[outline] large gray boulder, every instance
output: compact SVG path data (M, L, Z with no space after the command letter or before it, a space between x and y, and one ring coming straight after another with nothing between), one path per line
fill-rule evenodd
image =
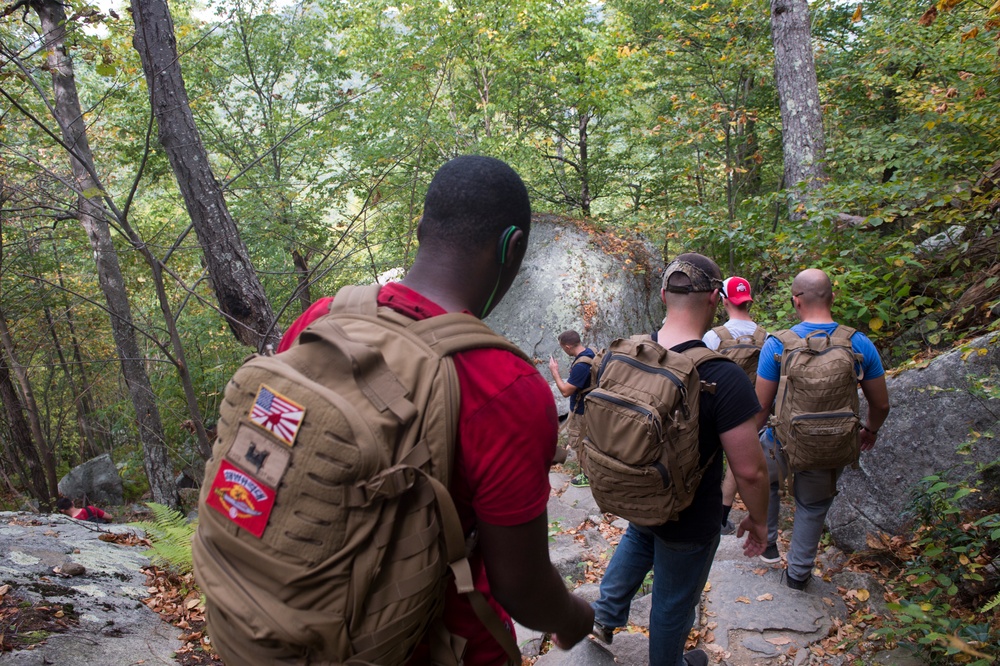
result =
M505 298L485 321L493 329L509 338L538 363L547 379L548 373L544 365L551 353L559 361L565 375L570 361L558 346L557 336L567 328L579 331L586 345L598 350L617 337L649 332L659 327L665 312L659 297L663 262L654 249L640 239L619 237L588 228L582 222L552 215L535 215L533 220L528 249L519 274Z
M124 503L122 481L109 454L103 454L84 463L74 468L58 482L58 489L60 494L75 500L82 499L89 503L101 506L119 506Z
M1000 409L1000 400L989 398L976 384L977 378L992 377L992 386L1000 377L1000 333L994 333L975 340L937 357L924 366L905 370L887 379L891 410L874 449L862 454L859 470L845 470L839 485L839 493L828 515L828 525L837 545L848 550L867 549L867 534L881 532L893 535L903 534L907 527L906 511L914 485L923 477L953 468L957 476L968 478L975 474L974 466L966 462L991 462L1000 458L1000 444L993 438L980 438L960 453L958 449L974 439L973 432L996 431ZM984 499L998 496L985 487L977 496Z

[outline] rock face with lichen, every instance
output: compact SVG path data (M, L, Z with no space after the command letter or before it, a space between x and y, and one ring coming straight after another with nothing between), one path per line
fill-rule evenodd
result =
M665 313L659 295L663 263L654 249L640 238L625 238L590 228L577 221L550 215L535 215L528 249L518 277L501 303L485 321L493 329L509 338L537 362L547 380L550 376L544 365L551 353L566 372L570 361L558 346L557 336L566 329L578 330L583 338L584 344L598 350L617 337L650 332L658 328Z
M900 371L887 380L891 410L888 418L881 428L876 446L861 455L859 470L846 469L838 485L839 492L827 517L827 522L835 542L849 551L869 548L869 535L880 533L897 535L909 533L907 509L914 486L924 477L950 470L953 478L979 478L982 484L981 492L969 497L969 501L994 502L1000 487L1000 475L995 468L978 474L975 466L1000 459L1000 447L995 439L983 434L995 432L1000 418L1000 402L989 389L1000 377L1000 333L993 333L967 343L920 366Z

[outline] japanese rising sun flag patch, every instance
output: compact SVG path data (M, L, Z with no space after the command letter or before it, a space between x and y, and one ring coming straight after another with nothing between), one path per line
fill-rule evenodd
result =
M304 415L304 407L275 392L265 385L261 384L249 416L252 422L272 433L289 446L293 445Z
M262 536L274 504L275 494L274 490L259 482L253 477L223 459L212 484L205 502L237 525L247 530L258 538Z

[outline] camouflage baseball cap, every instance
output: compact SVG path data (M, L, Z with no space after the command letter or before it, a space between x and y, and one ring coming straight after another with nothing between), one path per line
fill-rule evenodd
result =
M666 291L674 293L686 293L707 292L722 288L723 283L720 272L717 266L712 260L697 253L686 253L677 257L666 267L663 277L663 287Z

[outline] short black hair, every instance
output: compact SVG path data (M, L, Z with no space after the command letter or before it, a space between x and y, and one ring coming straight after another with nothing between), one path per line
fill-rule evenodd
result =
M73 507L73 503L71 499L67 497L59 497L56 503L56 507L58 511L63 511L69 509Z
M421 243L440 246L481 248L490 245L497 245L504 230L511 226L517 226L527 234L530 228L531 210L527 189L519 175L503 161L485 156L467 155L454 158L440 168L431 181L425 199L421 228Z

